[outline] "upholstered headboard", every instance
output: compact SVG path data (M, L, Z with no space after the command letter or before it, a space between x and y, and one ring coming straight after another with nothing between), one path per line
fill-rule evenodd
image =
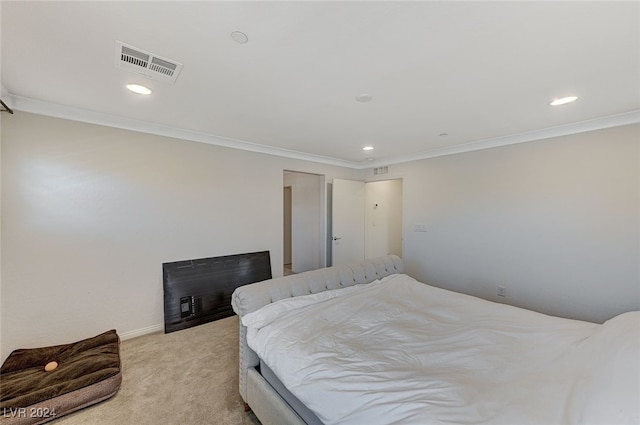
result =
M320 269L283 277L271 279L239 287L234 292L232 296L232 307L235 313L241 317L271 303L283 299L331 290L363 283L369 283L389 275L404 272L404 267L401 257L390 255L356 263ZM246 377L248 369L259 365L259 357L248 347L246 339L246 329L240 321L239 362L239 380L240 394L246 402Z

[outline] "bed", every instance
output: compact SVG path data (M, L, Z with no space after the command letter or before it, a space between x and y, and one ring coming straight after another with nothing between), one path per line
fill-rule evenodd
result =
M600 324L555 317L430 286L407 276L401 258L389 256L349 265L333 267L242 286L233 293L232 306L240 318L240 395L264 425L301 424L515 424L640 424L640 312L627 312Z

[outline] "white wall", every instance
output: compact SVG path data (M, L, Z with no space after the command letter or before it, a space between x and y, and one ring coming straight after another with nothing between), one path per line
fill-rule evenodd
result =
M353 180L365 179L370 173L224 148L17 112L1 115L2 228L1 347L3 361L12 349L69 342L113 328L126 336L163 328L162 262L262 250L270 250L274 277L282 274L283 170L288 169ZM640 309L640 126L636 125L389 166L385 179L403 178L404 206L404 257L409 274L436 285L497 300L496 285L505 285L508 297L502 301L564 316L601 321L625 310ZM415 223L427 224L427 233L412 232Z
M404 257L407 272L417 278L435 285L552 314L599 322L625 311L640 310L640 127L633 125L389 166L387 178L402 177L404 186ZM497 285L506 286L507 298L497 297ZM428 232L422 233L413 231L414 224L426 224Z
M284 177L284 186L291 186L291 245L292 271L296 273L317 269L324 266L324 258L326 234L325 227L324 203L322 201L326 195L326 190L323 190L325 177L319 175L296 172L285 172Z
M392 254L402 257L402 239L403 233L402 210L402 179L369 182L365 184L365 204L366 226L365 257L372 258Z
M355 178L359 174L354 170L127 131L24 113L2 114L2 237L1 340L2 360L14 349L70 342L113 328L126 337L163 328L162 262L266 250L270 251L274 277L282 274L283 254L283 169L292 169L341 178Z

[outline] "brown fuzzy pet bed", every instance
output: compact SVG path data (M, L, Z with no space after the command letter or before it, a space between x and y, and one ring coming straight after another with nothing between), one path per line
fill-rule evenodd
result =
M41 424L111 397L119 390L122 380L119 350L120 341L115 329L100 335L70 344L31 349L19 349L12 352L0 369L0 421L1 425L18 424ZM46 372L45 367L52 370Z

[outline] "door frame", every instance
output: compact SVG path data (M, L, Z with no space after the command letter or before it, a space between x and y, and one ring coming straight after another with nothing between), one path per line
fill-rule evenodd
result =
M404 179L401 177L397 177L393 178L374 180L365 182L365 201L367 204L365 207L365 220L366 224L365 235L365 257L369 258L381 254L377 253L372 254L370 251L370 239L372 235L371 230L369 225L372 214L372 207L378 208L371 203L374 201L378 201L378 199L371 199L369 189L372 188L371 184L377 184L387 182L397 182L399 185L399 195L394 188L393 193L400 196L399 206L400 212L398 218L400 222L399 236L400 252L393 253L402 257L404 253L404 185ZM381 201L386 202L390 201L384 196ZM387 227L391 222L387 217L386 223ZM379 207L385 208L384 204Z
M288 169L283 169L283 187L293 185L286 183L286 174L290 174L314 176L319 178L319 186L318 209L319 219L318 238L319 262L318 267L322 268L327 266L327 248L325 236L327 232L327 220L326 209L327 199L326 176L322 174L313 173ZM291 233L292 241L292 267L296 266L295 249L295 236L296 232L295 225L292 225ZM292 210L295 210L296 200L296 190L292 186ZM282 193L284 198L284 190L280 190ZM283 247L283 260L284 258L284 245ZM293 272L299 272L294 268ZM284 264L282 264L283 270L284 273ZM284 199L283 201L283 210L284 208ZM284 228L283 233L284 236Z
M292 262L292 216L292 187L289 185L285 185L283 189L283 265L287 265L291 266Z

